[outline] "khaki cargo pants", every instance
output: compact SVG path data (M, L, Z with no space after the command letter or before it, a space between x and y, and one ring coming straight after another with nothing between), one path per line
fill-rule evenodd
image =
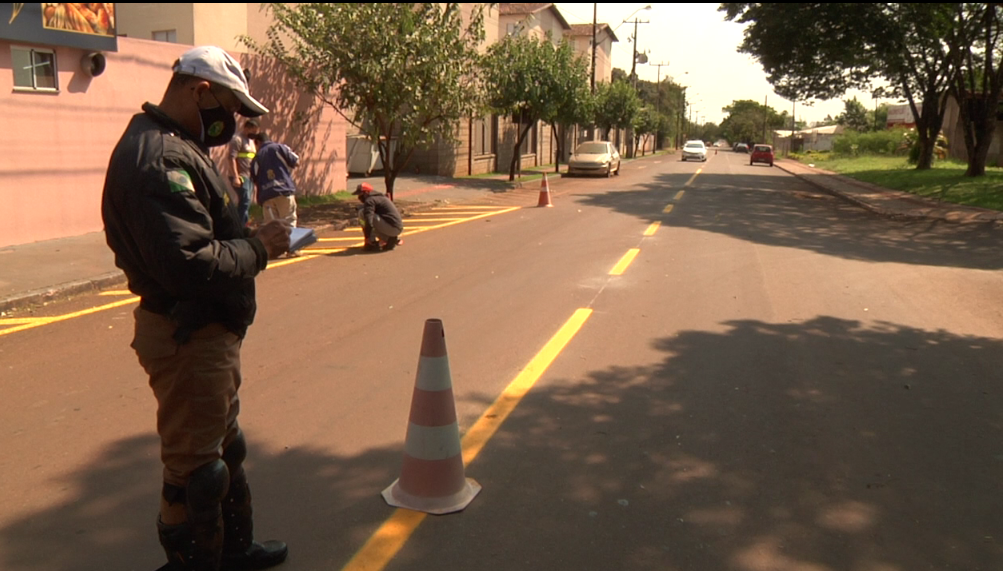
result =
M193 333L187 343L179 345L172 339L176 326L166 317L137 307L135 311L135 335L132 346L150 379L150 385L158 402L157 429L161 439L161 456L164 467L163 479L167 483L184 488L192 471L203 465L220 458L222 450L240 434L237 419L239 408L238 390L241 384L240 365L241 339L220 324L211 324Z

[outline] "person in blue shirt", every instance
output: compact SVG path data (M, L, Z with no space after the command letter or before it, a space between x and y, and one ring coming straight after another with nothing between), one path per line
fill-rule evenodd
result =
M295 227L297 223L297 215L295 195L296 189L291 173L298 164L300 158L286 145L271 141L266 133L260 131L256 136L257 144L257 152L251 164L251 174L257 189L257 202L262 207L264 223L277 219L285 221Z

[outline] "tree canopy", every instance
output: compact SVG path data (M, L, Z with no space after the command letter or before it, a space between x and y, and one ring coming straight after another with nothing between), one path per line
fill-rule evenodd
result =
M318 3L296 4L274 3L267 6L276 20L267 32L267 42L260 44L245 36L241 40L255 51L279 60L299 84L316 95L360 129L378 146L388 193L392 198L395 179L409 161L415 149L430 145L437 140L455 141L455 122L475 111L479 93L477 82L478 45L484 40L482 7L473 8L469 21L464 23L459 3Z

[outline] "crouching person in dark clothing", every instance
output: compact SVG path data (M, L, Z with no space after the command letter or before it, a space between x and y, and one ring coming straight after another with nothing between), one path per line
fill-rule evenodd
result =
M372 186L367 183L361 183L353 194L357 195L362 205L360 209L360 221L362 225L365 241L364 249L368 251L385 251L392 250L401 243L400 236L403 231L403 224L401 214L391 200L383 194L375 191Z

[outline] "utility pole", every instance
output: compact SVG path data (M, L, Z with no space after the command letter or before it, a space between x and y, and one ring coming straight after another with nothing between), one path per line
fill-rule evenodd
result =
M597 45L597 3L594 3L594 14L592 34L592 43L591 66L591 92L595 94L596 59Z
M768 94L764 98L764 116L763 139L762 139L763 143L767 143L768 115L769 111L768 104Z
M638 42L637 32L639 23L651 23L648 21L640 22L636 17L633 22L634 24L632 69L631 70L632 87L636 90L637 78L636 71L636 67L638 56L637 46ZM636 155L636 149L634 149L634 139L632 126L628 126L628 154L631 159Z
M670 63L660 63L656 64L651 64L658 68L656 87L656 115L659 119L659 125L660 123L660 71L661 67L668 66ZM655 145L656 149L660 146L661 140L661 132L656 128L656 138Z

